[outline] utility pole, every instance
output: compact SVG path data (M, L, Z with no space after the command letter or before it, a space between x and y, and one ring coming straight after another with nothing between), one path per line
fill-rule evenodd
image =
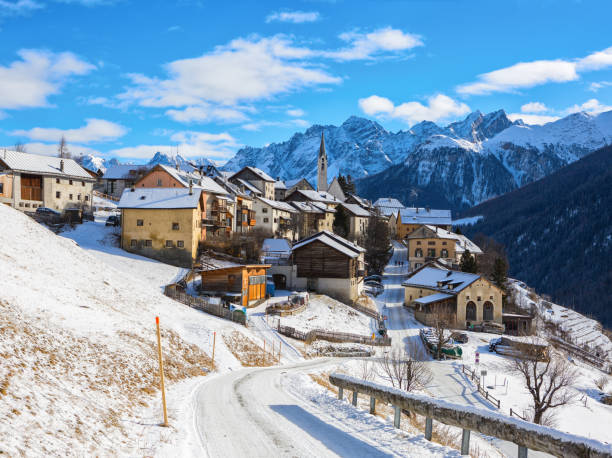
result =
M170 425L168 424L167 411L164 379L163 364L162 352L161 345L161 337L160 330L159 317L156 316L157 339L158 345L159 369L161 385L162 400L163 410L163 414L164 420L162 426L166 427Z

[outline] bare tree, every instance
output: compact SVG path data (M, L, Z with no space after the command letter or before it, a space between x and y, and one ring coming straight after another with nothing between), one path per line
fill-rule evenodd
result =
M549 353L545 361L538 361L541 357L541 350L532 345L521 346L521 353L508 364L508 370L520 376L532 399L533 422L537 424L550 424L552 418L550 410L571 403L576 395L567 389L576 383L578 376L578 372L565 358Z
M379 376L391 383L392 387L408 391L424 388L432 379L432 375L425 361L425 352L418 342L410 340L407 351L403 351L396 348L390 352L385 354L379 361L377 371Z
M359 371L359 377L364 380L369 381L374 379L375 372L375 368L373 362L368 359L363 359L360 366Z
M430 323L433 330L434 338L434 342L436 345L436 351L435 358L440 360L442 356L442 350L444 346L451 341L451 334L450 329L455 325L455 316L446 304L440 303L435 304L430 304Z
M63 158L71 158L71 154L67 146L67 142L64 136L62 136L58 144L58 157Z
M27 152L24 144L23 143L18 141L18 142L15 143L14 147L14 151L18 152L25 153Z

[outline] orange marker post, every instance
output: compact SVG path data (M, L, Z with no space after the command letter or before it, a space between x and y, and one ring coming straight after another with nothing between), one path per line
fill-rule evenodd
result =
M163 368L163 360L161 346L161 338L159 321L159 317L156 317L157 337L158 347L159 367L161 386L163 413L164 420L162 426L166 427L169 426L168 422L166 401L165 392L164 375Z
M213 335L213 341L212 358L212 366L214 370L215 351L216 337L216 332L214 332Z

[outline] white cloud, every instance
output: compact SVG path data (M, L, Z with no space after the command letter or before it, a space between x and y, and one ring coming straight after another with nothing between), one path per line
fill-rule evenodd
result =
M266 17L266 23L275 22L273 21L282 22L299 23L314 22L320 19L320 15L319 12L313 11L314 12L292 11L288 11L284 12L274 12L270 14Z
M304 110L297 108L295 109L289 109L286 111L287 115L294 117L301 117L305 115L305 114Z
M555 121L561 118L559 116L549 115L543 115L523 113L511 113L507 115L510 120L513 121L520 119L526 124L533 125L540 125Z
M87 119L85 126L75 129L69 129L65 130L54 128L44 128L36 127L29 130L17 130L10 133L15 136L26 137L32 140L58 142L63 135L68 142L87 143L109 141L115 140L123 136L127 133L127 129L121 125L108 121L100 119Z
M17 52L21 59L13 62L7 67L0 66L0 108L7 109L13 109L49 106L47 98L52 95L59 93L61 88L72 75L85 75L97 67L82 60L70 52L54 53L42 50L30 49L23 49Z
M191 122L220 121L233 122L243 121L247 119L247 117L243 112L238 109L229 107L213 107L209 104L202 103L200 106L189 106L182 110L170 109L164 113L174 120L178 122L190 123Z
M302 128L310 126L309 122L303 119L293 119L285 121L274 121L262 120L254 122L244 124L241 126L244 130L251 131L259 131L263 128L268 127L281 127L285 128L289 127L291 128L298 127Z
M6 16L19 15L26 14L32 11L39 9L44 8L44 5L38 2L31 0L18 0L16 1L0 0L0 16Z
M359 100L359 106L367 115L379 115L390 118L399 119L410 125L426 120L435 122L440 120L444 120L460 116L470 112L469 106L464 103L460 103L449 97L443 94L438 94L427 98L427 105L417 102L406 102L396 106L389 99L375 95Z
M424 46L420 36L389 27L381 28L369 33L348 32L340 35L341 40L349 43L348 47L333 51L322 52L322 56L342 61L359 60L369 60L382 53L394 53L411 49L420 46Z
M592 82L589 87L589 91L596 92L600 89L604 87L612 86L612 81L601 81L597 82Z
M549 111L549 108L544 104L540 102L531 102L521 106L521 112L526 113L539 113Z
M479 75L477 81L457 86L457 93L468 95L474 95L489 94L495 92L511 92L518 89L527 88L552 82L567 82L577 80L580 73L598 70L612 66L612 46L601 51L595 52L583 58L568 60L557 59L553 60L542 60L518 63L508 67Z
M607 105L603 104L599 101L594 98L587 101L580 105L576 104L568 108L563 113L568 114L579 112L585 112L591 114L598 114L603 112L612 110L612 106Z
M112 150L106 154L111 157L148 159L158 151L165 152L176 151L177 147L180 154L185 157L205 156L211 159L218 160L226 160L234 155L237 149L242 146L237 140L228 133L224 132L219 134L214 134L202 132L188 131L181 131L173 134L170 138L172 144L162 145L144 145L130 146Z

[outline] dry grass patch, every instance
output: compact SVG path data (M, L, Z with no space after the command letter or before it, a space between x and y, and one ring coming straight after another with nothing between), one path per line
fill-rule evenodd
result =
M229 334L223 334L223 339L226 346L244 367L266 367L274 365L277 363L276 357L271 355L268 351L265 354L263 348L258 345L251 339L238 331L234 330Z

